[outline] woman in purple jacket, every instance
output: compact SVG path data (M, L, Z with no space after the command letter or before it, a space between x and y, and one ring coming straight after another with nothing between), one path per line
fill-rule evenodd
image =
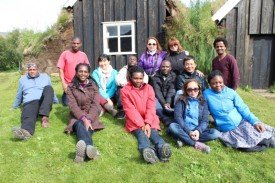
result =
M167 52L162 50L162 48L157 38L153 37L149 37L146 42L147 46L145 51L141 56L139 59L138 66L142 67L147 75L149 76L149 84L150 82L150 78L155 75L156 71L158 71L160 67L162 61L163 61L167 54Z

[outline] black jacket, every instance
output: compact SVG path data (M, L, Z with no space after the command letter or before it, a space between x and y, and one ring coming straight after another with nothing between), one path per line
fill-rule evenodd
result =
M155 93L156 97L159 101L162 106L167 103L172 104L173 100L174 97L176 92L175 88L175 84L176 74L173 72L167 75L166 79L164 81L164 77L161 73L161 71L157 71L157 72L152 79L153 79L153 86Z
M184 71L179 75L177 77L175 83L176 89L177 91L182 89L182 87L186 81L186 80L191 79L196 79L199 83L201 87L202 91L203 91L208 88L208 84L205 78L206 77L200 77L196 71L193 73L192 74L185 71Z
M165 59L170 61L171 63L172 68L173 72L175 72L176 75L178 75L184 70L183 65L183 61L186 56L185 51L181 52L173 52L168 55L167 55Z

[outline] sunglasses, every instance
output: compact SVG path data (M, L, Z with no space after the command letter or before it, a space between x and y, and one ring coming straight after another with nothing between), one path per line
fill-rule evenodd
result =
M186 91L189 92L193 92L191 91L198 92L199 90L199 88L187 88Z
M169 45L169 47L173 47L174 46L175 47L179 45L177 44L173 44Z
M149 46L153 45L154 46L157 44L155 43L148 43Z

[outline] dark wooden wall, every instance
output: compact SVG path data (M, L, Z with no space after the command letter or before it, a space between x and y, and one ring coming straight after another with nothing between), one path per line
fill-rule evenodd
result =
M146 39L150 36L156 36L163 39L161 42L164 42L164 32L161 27L165 20L166 14L165 0L78 0L74 6L74 28L75 36L80 37L83 42L83 51L87 54L93 69L97 67L97 58L103 51L103 29L102 22L119 21L136 20L136 49L137 57L139 57L146 48ZM112 66L119 69L126 64L128 55L112 55L111 60Z
M269 47L271 41L274 45L275 25L274 0L241 0L237 5L237 6L230 11L225 18L226 32L226 36L228 40L229 44L229 49L230 53L236 57L238 64L241 76L241 85L249 85L255 88L266 88L274 82L273 76L275 71L271 69L266 69L266 75L262 77L267 79L270 82L265 82L265 84L261 84L261 79L254 74L258 72L259 65L264 65L263 67L267 68L271 68L269 64L273 64L272 58L270 53L266 53L271 56L267 58L266 57L265 61L261 60L260 49L254 49L261 46L270 48L269 52L275 51L273 48ZM254 39L258 39L256 48L254 44L254 43ZM261 41L259 41L258 36L266 36L266 38L261 37Z

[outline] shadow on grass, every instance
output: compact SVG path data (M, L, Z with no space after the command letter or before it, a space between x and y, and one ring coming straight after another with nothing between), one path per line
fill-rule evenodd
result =
M69 119L69 108L64 106L61 104L56 104L54 115L59 119L63 122L61 123L67 124Z

